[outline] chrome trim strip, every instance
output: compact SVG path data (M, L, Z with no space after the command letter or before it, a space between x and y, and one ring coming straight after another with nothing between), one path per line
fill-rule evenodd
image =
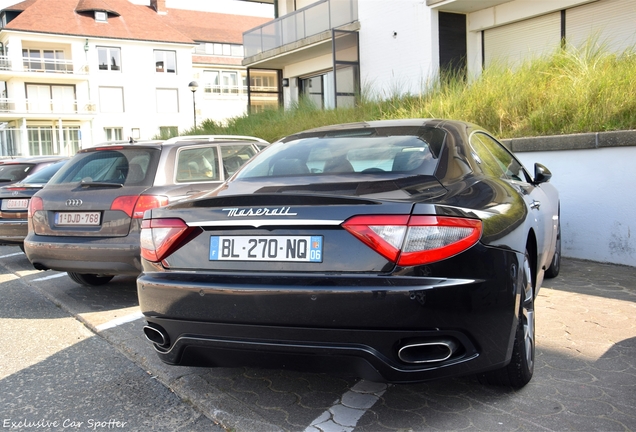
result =
M260 219L256 220L213 220L209 221L187 222L187 225L192 227L215 226L252 226L257 228L263 226L301 226L305 225L320 226L336 226L342 224L344 220L320 220L298 219L291 220L289 219Z

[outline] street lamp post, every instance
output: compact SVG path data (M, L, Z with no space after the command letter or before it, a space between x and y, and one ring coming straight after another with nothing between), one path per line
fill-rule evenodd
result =
M194 129L196 132L197 127L196 116L196 111L195 92L196 92L198 88L198 83L195 81L191 81L188 86L190 89L193 95L193 104L194 124Z

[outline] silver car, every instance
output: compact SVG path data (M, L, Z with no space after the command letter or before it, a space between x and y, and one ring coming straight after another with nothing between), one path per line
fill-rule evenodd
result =
M141 271L139 233L144 212L202 192L217 188L248 160L269 143L258 138L234 136L185 136L171 139L162 143L104 145L79 151L30 201L28 213L28 234L24 241L25 253L36 269L66 271L72 280L83 285L93 286L107 283L116 275L136 275Z

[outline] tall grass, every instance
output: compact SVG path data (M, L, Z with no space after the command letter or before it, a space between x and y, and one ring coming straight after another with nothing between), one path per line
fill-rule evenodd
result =
M636 129L636 51L632 49L616 54L594 43L589 43L581 48L568 47L547 57L530 60L514 67L498 64L486 68L480 76L467 82L461 77L445 77L428 84L419 94L395 95L383 98L363 94L362 101L354 108L327 110L318 109L308 102L302 101L288 110L271 110L235 118L222 125L209 120L204 121L196 131L190 130L185 133L254 135L272 142L283 136L311 128L332 124L383 119L418 118L448 118L465 120L479 124L502 138L631 129Z

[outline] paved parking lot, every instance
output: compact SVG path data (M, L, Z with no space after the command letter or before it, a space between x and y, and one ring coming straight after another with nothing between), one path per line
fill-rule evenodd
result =
M141 334L143 323L137 312L134 278L116 278L104 287L82 288L57 272L25 272L29 264L23 256L1 259L4 267L23 278L68 313L78 318L118 350L208 417L233 431L353 431L364 432L442 430L494 431L529 430L624 431L636 429L636 268L565 259L560 277L545 282L537 300L537 359L534 379L520 391L479 385L471 376L409 385L386 385L332 375L236 368L213 369L168 367L161 363Z

